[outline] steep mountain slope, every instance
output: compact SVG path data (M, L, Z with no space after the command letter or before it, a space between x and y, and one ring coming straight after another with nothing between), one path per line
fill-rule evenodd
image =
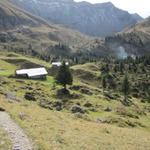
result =
M48 61L55 59L59 59L66 58L74 61L77 57L81 63L88 61L94 60L100 57L111 55L121 57L125 57L128 55L135 55L148 54L150 45L149 42L149 18L145 21L136 25L135 27L131 28L127 28L125 31L113 36L106 37L104 41L99 38L95 38L84 35L77 31L58 25L48 23L44 20L39 17L33 15L26 11L19 8L6 0L7 1L0 1L0 50L5 50L17 52L37 56Z
M106 3L98 4L92 4L85 2L80 2L78 3L72 0L55 0L57 1L51 0L29 0L31 1L23 0L10 0L15 4L36 15L40 16L50 22L52 22L58 24L62 24L71 28L79 30L81 32L94 36L102 36L102 37L113 34L120 31L126 27L136 24L138 21L142 19L141 17L136 14L132 15L127 12L117 8L111 3L110 2Z
M139 22L143 20L143 18L136 13L134 13L133 15L132 13L132 17L136 20L138 21L136 22Z
M117 53L119 57L125 57L129 55L139 55L150 54L150 17L139 23L137 24L131 28L129 28L118 34L114 36L112 36L105 38L105 44L116 53Z
M34 16L27 12L17 7L11 3L10 4L7 0L5 1L0 1L0 29L2 30L9 29L9 30L13 28L21 25L38 26L42 24L47 25L45 26L49 26L47 22L39 18Z
M21 52L29 54L32 53L35 55L41 54L41 57L50 57L50 55L53 57L57 57L63 55L70 55L70 53L74 53L77 51L87 51L92 49L95 44L95 39L91 37L86 36L82 34L77 31L65 28L63 26L59 26L54 24L49 24L45 21L38 17L33 15L28 12L21 9L6 0L7 1L0 1L0 49L3 50L5 49L11 51ZM101 42L98 38L97 41Z

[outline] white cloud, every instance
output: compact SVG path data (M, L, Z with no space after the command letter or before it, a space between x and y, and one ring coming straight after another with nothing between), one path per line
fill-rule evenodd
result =
M112 2L115 6L124 10L126 10L131 13L137 13L143 17L147 17L150 16L150 0L84 0L85 1L87 1L91 3L99 3L108 2L108 1ZM74 0L77 1L83 1L83 0Z

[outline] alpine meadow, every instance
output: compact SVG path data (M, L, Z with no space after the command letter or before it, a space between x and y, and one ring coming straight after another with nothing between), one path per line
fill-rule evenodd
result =
M144 18L137 12L133 14L127 10L123 10L115 6L112 1L103 3L99 2L94 4L86 1L77 2L73 0L0 0L0 150L150 150L150 47L150 17Z

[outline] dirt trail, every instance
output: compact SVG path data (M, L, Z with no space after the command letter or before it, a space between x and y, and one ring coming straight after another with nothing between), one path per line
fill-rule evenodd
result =
M13 145L13 150L33 150L32 145L30 142L30 141L27 136L24 132L10 117L6 112L0 112L0 125L8 134L9 135Z

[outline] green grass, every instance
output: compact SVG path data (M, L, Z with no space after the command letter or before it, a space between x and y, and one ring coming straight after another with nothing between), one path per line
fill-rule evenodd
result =
M47 76L47 80L46 81L42 81L44 84L52 86L54 85L54 78L51 76Z
M96 70L99 70L98 66L96 64L92 63L85 63L87 64L80 65L76 65L71 68L75 70L76 70L80 69L78 70L82 70L85 71L90 72L97 75L98 76L101 74Z
M1 127L0 129L0 150L12 150L12 145L11 141L8 136Z
M5 52L0 52L0 60L6 60L5 59L8 60L6 59L10 60L14 60L14 64L10 64L15 66L15 60L20 60L25 61L26 59L26 62L30 62L36 64L49 68L51 67L51 64L42 60L34 58L30 56L22 56L22 55L10 52L6 53L8 52L3 53ZM4 61L3 63L0 63L0 64L4 64L3 67L4 65L5 67ZM5 62L6 64L7 62L5 61ZM9 62L7 65L9 64L10 66Z
M8 76L15 73L16 67L15 65L8 63L0 59L0 76Z

